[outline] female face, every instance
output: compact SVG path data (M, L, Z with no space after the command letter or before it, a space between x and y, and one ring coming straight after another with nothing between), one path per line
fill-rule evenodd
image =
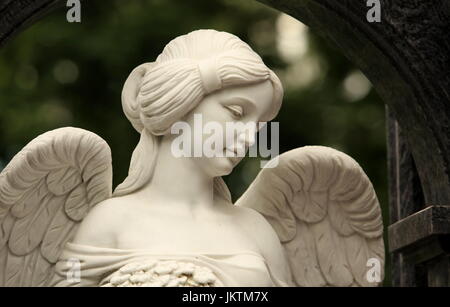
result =
M258 123L268 117L273 99L273 87L269 79L255 84L231 87L217 91L205 97L203 101L186 116L184 120L192 128L191 143L196 151L192 156L193 160L197 167L211 177L223 176L229 174L232 170L242 159L247 151L248 147L252 145L258 128Z

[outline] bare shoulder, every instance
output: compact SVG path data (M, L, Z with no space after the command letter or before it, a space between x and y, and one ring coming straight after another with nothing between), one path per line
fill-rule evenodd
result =
M258 238L273 239L278 242L278 237L276 233L273 228L262 214L253 209L239 206L236 206L235 213L242 227L243 227L253 236L258 240Z
M116 244L116 231L120 226L126 213L124 206L124 202L119 198L111 198L101 202L92 208L81 223L74 237L73 242L74 243L86 245L91 245L99 247L108 247L113 248Z
M242 226L257 244L263 256L266 260L273 274L274 274L280 279L288 282L289 284L291 278L289 265L281 243L277 234L273 228L262 214L251 208L237 207L236 213L239 217Z

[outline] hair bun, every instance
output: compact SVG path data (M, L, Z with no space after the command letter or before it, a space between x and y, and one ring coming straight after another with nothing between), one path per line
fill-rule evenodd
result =
M122 94L122 107L125 114L128 119L136 130L140 133L145 128L140 118L140 106L137 100L137 97L139 93L143 77L150 68L155 63L145 63L138 66L131 72L126 81L123 87Z

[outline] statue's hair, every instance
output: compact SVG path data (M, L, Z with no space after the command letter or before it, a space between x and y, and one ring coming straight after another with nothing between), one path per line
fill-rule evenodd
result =
M176 38L169 42L155 62L142 64L133 70L124 85L122 93L122 105L125 114L133 126L141 135L140 140L132 155L128 177L114 190L114 196L122 196L138 190L150 181L155 165L160 137L169 132L172 125L180 120L199 104L209 92L203 81L199 65L206 60L214 58L215 73L220 81L220 89L234 86L251 84L270 80L273 86L274 92L272 107L268 120L275 116L280 108L283 94L282 85L278 78L263 62L259 55L254 52L247 44L234 35L213 30L198 30ZM221 177L216 177L215 182L215 192L231 201L229 190Z

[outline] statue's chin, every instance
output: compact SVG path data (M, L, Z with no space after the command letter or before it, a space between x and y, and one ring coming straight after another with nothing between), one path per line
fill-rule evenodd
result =
M229 175L233 170L239 161L234 157L217 157L215 163L217 168L218 176L222 176Z

